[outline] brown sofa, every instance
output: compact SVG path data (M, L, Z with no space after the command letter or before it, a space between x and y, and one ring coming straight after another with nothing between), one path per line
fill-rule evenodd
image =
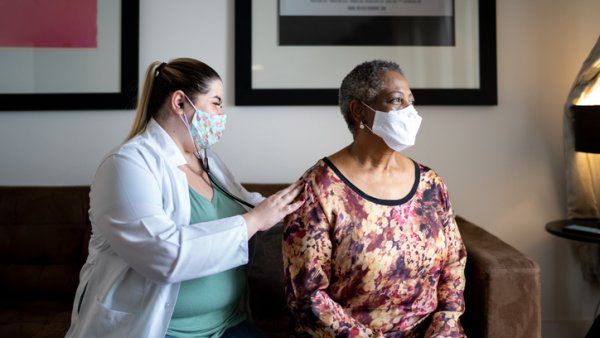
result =
M0 337L63 337L68 327L74 292L77 285L79 270L87 256L90 225L87 212L89 187L0 187ZM539 267L535 263L507 244L466 220L459 218L458 222L468 252L466 301L467 311L461 320L469 337L535 338L541 336ZM276 228L256 236L249 271L250 302L253 318L269 337L284 337L288 328L288 314L283 296L281 244L281 228ZM279 189L283 185L247 184L247 189L267 195Z

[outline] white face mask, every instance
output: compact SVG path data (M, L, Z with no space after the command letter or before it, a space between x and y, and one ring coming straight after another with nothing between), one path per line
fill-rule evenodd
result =
M387 145L392 149L399 152L415 144L415 139L421 123L422 119L412 104L403 109L386 112L377 111L363 103L367 107L375 112L375 115L372 129L365 125L372 133L382 138Z

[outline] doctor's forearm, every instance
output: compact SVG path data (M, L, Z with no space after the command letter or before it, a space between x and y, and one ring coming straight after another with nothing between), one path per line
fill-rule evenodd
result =
M244 218L246 224L247 234L248 239L251 239L254 234L259 231L259 227L257 217L250 212L246 213L241 216Z

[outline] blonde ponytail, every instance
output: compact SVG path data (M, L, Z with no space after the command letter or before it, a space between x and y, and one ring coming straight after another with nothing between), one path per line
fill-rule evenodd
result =
M157 71L162 62L156 61L149 65L146 71L143 89L136 110L136 115L131 129L125 141L127 141L144 132L152 116L152 115L148 108L153 85Z
M143 89L137 106L135 119L125 142L144 132L152 118L158 115L164 103L173 92L179 90L183 91L188 97L193 97L198 94L204 94L208 92L211 82L220 78L217 72L209 66L198 60L187 58L178 58L167 63L156 61L149 65L146 71Z

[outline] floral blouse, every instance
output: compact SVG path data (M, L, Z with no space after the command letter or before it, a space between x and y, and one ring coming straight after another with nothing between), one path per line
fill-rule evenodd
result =
M415 181L409 195L399 200L381 200L368 195L352 184L326 157L303 175L304 190L301 195L306 201L302 207L285 219L283 245L286 295L295 323L296 332L318 337L465 337L459 318L464 310L463 292L465 285L464 269L466 261L466 254L450 203L446 186L434 171L415 162Z

